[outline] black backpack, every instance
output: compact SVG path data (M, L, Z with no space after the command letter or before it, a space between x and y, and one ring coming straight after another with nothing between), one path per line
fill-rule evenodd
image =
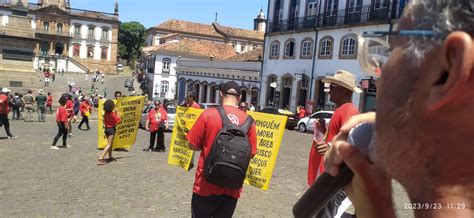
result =
M251 116L248 116L244 124L240 126L235 125L231 123L223 107L221 106L216 108L218 111L222 120L222 127L219 131L212 145L211 150L204 162L204 176L208 182L224 188L237 189L242 187L246 174L247 169L251 158L251 146L247 134L254 121Z

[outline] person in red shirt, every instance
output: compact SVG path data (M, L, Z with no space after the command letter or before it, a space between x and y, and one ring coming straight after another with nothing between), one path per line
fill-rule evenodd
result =
M68 113L68 133L69 137L72 137L72 124L71 124L74 117L74 113L73 108L74 108L74 104L72 100L72 95L68 94L63 95L67 98L67 102L66 103L65 108Z
M118 125L121 121L120 115L119 115L117 110L115 110L115 104L113 100L107 100L104 104L104 110L105 112L104 117L104 121L105 132L104 130L107 140L107 144L103 151L98 160L98 165L103 165L107 163L104 158L108 153L109 157L108 161L113 161L114 159L112 155L113 140L115 135L117 123Z
M194 108L201 109L200 105L199 104L195 102L196 97L196 93L193 91L189 92L188 92L186 100L186 107L190 107Z
M92 107L89 102L89 98L85 97L81 99L83 100L82 101L79 107L80 112L82 117L82 119L79 125L78 124L78 129L81 130L82 125L85 123L88 131L89 129L90 131L89 120L89 116L90 116L92 111Z
M49 91L47 94L48 96L47 95L47 100L46 105L48 110L49 109L51 115L53 113L52 110L53 97Z
M235 189L224 188L210 183L205 180L203 169L205 160L211 150L212 145L219 131L222 127L222 122L217 108L211 108L204 111L199 117L188 133L186 137L188 139L190 148L197 151L201 151L196 172L191 205L193 217L232 217L239 197L243 188ZM236 125L242 125L249 116L237 107L240 101L241 93L240 86L233 81L224 83L221 96L223 107L230 121ZM248 133L248 138L252 147L251 150L252 157L257 153L257 146L256 127L254 122Z
M305 117L306 110L305 109L303 106L300 106L300 108L298 112L298 118L301 119Z
M355 86L355 75L349 72L339 69L333 77L327 77L322 79L322 82L330 84L330 100L337 106L332 117L331 117L325 139L320 141L313 146L312 145L309 164L313 171L308 173L308 185L312 185L312 181L314 181L318 172L322 173L324 170L323 163L324 165L324 155L327 151L333 138L339 133L341 128L346 121L353 116L359 114L357 107L352 102L352 97L353 93L362 93L362 90ZM326 207L321 210L317 216L318 217L322 216L333 217L337 214L337 210L342 201L347 197L344 192L340 191L327 205Z
M150 131L150 143L149 148L145 151L151 151L165 152L166 149L164 143L164 132L168 127L168 118L167 112L161 104L160 100L156 100L154 103L155 108L149 111L147 120L146 125L146 130ZM157 145L155 151L153 149L155 142L155 138Z
M8 114L9 112L9 100L8 96L10 92L10 90L6 88L4 88L0 90L0 125L1 123L4 127L8 138L10 139L17 138L17 136L11 134L9 126Z
M60 147L56 147L56 143L62 135L62 139L63 143L62 147L69 147L71 146L67 145L68 125L68 113L65 108L66 103L67 101L67 97L63 95L59 100L60 106L57 110L56 115L56 120L58 128L58 132L54 139L51 149L57 150Z

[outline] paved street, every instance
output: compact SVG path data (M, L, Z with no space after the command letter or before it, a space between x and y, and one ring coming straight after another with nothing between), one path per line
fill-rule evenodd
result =
M47 123L11 121L12 133L18 135L17 139L11 140L5 139L4 129L0 128L0 217L58 216L93 217L101 216L121 217L190 217L190 204L194 174L194 169L189 172L167 164L167 153L143 152L142 149L148 146L148 134L143 130L139 131L137 142L130 152L117 152L113 155L119 160L104 166L96 166L97 152L97 121L92 121L92 131L79 131L75 123L73 130L74 137L67 139L72 148L56 150L48 149L57 130L53 115L47 115ZM245 185L242 196L238 203L235 217L292 217L291 208L305 190L308 156L312 135L286 130L268 192ZM403 210L403 203L408 201L401 195L400 187L395 185L396 200L399 204L398 211L404 217L411 216L411 211ZM108 91L112 93L114 87L123 87L123 75L112 78L109 75ZM167 133L165 143L169 146L171 133Z

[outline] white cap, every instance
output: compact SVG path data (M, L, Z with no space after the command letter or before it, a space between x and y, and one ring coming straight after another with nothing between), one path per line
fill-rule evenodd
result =
M7 88L3 88L1 91L3 92L1 93L8 93L12 91Z

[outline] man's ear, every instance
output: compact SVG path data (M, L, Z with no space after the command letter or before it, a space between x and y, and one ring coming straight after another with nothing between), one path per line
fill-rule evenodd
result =
M436 110L448 104L454 100L468 88L468 81L473 68L473 58L474 56L472 48L472 38L467 33L458 31L450 34L444 41L440 54L443 68L437 73L437 77L431 86L428 102L428 110Z

